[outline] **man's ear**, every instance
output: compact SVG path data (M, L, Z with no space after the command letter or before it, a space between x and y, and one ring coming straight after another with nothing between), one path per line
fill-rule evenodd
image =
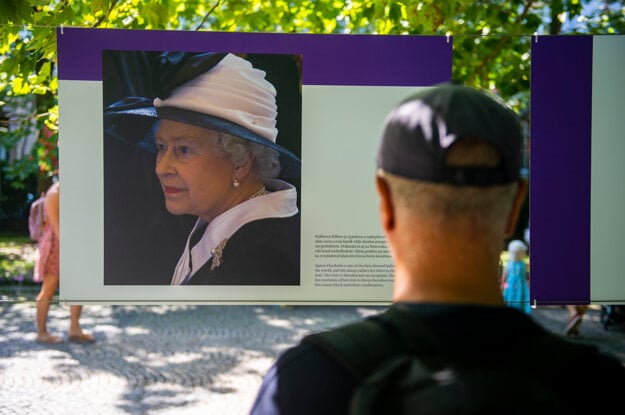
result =
M520 212L526 197L528 189L527 181L524 179L520 179L518 182L518 186L508 218L504 234L506 238L510 237L514 233Z
M380 202L380 208L379 206L380 214L380 218L383 229L385 232L394 228L395 216L394 208L391 197L391 192L387 181L383 178L379 176L376 176L376 186Z

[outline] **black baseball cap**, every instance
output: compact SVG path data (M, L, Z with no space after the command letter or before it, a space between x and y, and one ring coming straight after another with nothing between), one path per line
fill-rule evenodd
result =
M445 83L424 89L398 104L388 115L384 123L377 159L377 167L389 173L415 180L462 186L489 186L510 183L519 179L520 173L522 138L520 122L516 114L499 99L479 89L454 83ZM479 140L493 145L501 154L501 163L495 167L473 166L449 166L446 162L447 151L455 143L464 139Z

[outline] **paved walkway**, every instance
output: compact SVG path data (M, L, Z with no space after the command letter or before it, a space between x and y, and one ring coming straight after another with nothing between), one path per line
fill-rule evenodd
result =
M123 306L89 305L84 307L82 322L85 329L95 335L97 342L91 345L63 344L51 346L35 343L34 321L35 311L34 302L0 302L0 414L198 414L246 414L249 409L265 372L278 353L298 341L304 334L356 320L363 316L380 311L381 307L329 306L284 307L274 306ZM625 364L625 333L604 330L599 321L599 311L594 309L589 312L581 330L583 339L617 355ZM560 331L566 322L566 312L558 307L534 309L533 316L548 329ZM51 307L49 324L51 333L64 333L67 329L69 311L56 304Z

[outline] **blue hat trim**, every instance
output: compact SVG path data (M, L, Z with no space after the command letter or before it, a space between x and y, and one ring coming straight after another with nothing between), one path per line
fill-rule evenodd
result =
M141 97L127 97L108 106L104 113L104 125L105 133L112 137L138 146L149 151L156 152L154 135L159 119L168 119L222 132L256 143L272 148L279 152L281 168L279 178L299 178L301 174L301 164L300 159L287 149L242 126L225 119L174 107L162 107L157 110L152 104L152 100Z

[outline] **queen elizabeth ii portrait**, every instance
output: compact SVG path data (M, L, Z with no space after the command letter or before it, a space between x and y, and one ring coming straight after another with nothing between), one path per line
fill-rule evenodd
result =
M123 61L123 70L111 63L118 75L110 75L108 79L123 79L122 73L140 73L137 78L148 79L149 88L127 88L106 105L104 114L106 157L110 156L105 173L105 284L238 285L298 285L300 280L300 215L298 197L300 162L294 152L278 143L284 138L297 151L301 122L301 100L298 81L278 90L269 79L271 56L259 56L255 59L230 53L187 53L171 52L144 54L129 59L126 51L122 59L114 54L113 64ZM295 94L295 105L278 111L278 94ZM130 171L118 172L120 161L131 164ZM299 74L294 59L288 58L294 73ZM140 160L128 161L128 153L136 155ZM279 112L284 129L278 124ZM132 190L124 190L133 181ZM139 210L132 214L127 213L129 209ZM136 193L151 194L144 198Z

